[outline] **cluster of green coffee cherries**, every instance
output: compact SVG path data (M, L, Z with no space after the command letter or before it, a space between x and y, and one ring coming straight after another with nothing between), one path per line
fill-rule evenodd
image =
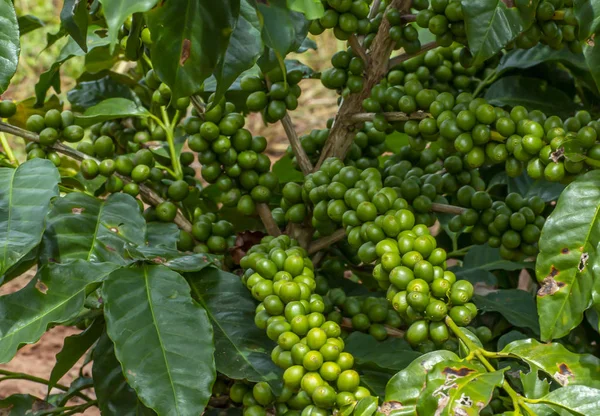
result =
M53 145L59 141L63 141L73 143L81 141L85 134L84 129L80 126L74 124L74 115L70 110L61 111L52 108L43 115L37 114L30 116L26 122L26 128L31 131L39 134L39 143L30 142L27 147L28 155L28 159L35 158L43 158L47 157L56 164L60 164L60 158L53 152L47 154L46 148Z
M234 247L236 237L232 223L228 221L218 219L218 214L210 212L205 214L195 215L191 232L191 234L181 229L178 245L178 249L182 251L191 251L198 253L225 254L229 248Z
M119 45L122 50L125 57L131 61L136 61L140 59L142 54L144 51L144 47L149 48L152 44L151 34L149 28L145 27L141 24L137 24L134 29L132 16L129 16L119 30L118 35Z
M385 3L380 7L380 11L374 19L369 19L370 7L372 0L321 0L325 8L325 14L319 19L312 21L309 30L312 35L319 35L327 29L332 29L336 38L340 40L347 40L353 35L360 35L367 36L374 33L380 25L383 14L381 12L384 8ZM370 40L366 40L367 46L372 40L372 35Z
M269 201L273 192L278 189L278 178L270 171L271 163L269 157L264 152L268 146L265 138L261 136L252 136L251 132L244 128L245 122L244 116L235 110L235 106L229 102L214 103L209 100L207 109L202 118L192 116L186 119L183 124L185 131L188 135L187 142L190 149L197 153L198 161L202 164L201 172L202 178L207 182L216 186L221 193L221 201L225 207L236 207L243 215L252 215L256 213L256 203L263 203Z
M250 406L266 406L274 402L283 403L291 410L301 411L309 408L321 414L330 414L331 409L341 409L354 404L357 400L370 395L369 390L361 386L359 374L353 369L354 359L351 354L344 352L344 342L341 337L342 331L338 323L326 319L325 314L330 305L326 305L325 298L315 292L317 287L313 266L305 251L286 235L276 237L264 237L260 243L252 247L240 263L244 271L242 280L251 292L253 297L260 302L256 310L255 323L260 328L266 330L267 336L278 344L271 353L274 363L283 369L284 390L278 398L270 395L262 400L254 396L258 404ZM264 414L262 410L256 408L245 412L252 414Z
M460 0L412 0L412 7L417 13L416 18L416 22L419 27L427 29L433 34L438 45L446 47L451 45L455 41L466 45L466 36L465 25L462 6ZM418 46L418 34L415 29L411 30L406 28L413 27L404 23L399 10L392 10L386 15L392 25L390 32L390 37L397 42L397 47L404 47L408 53L414 53L418 52L420 48L420 43Z
M363 61L360 57L354 55L351 48L345 50L339 51L332 56L331 60L332 68L325 70L321 75L321 82L326 88L334 90L339 90L342 96L346 96L352 93L357 93L363 90L364 82L364 73L365 65Z
M302 71L297 69L288 71L284 74L281 68L277 67L264 75L248 75L243 77L240 82L241 89L249 94L246 100L246 105L249 111L254 112L261 112L267 122L273 123L284 118L288 110L293 112L298 106L298 99L301 94L301 89L298 84L303 79L304 75Z

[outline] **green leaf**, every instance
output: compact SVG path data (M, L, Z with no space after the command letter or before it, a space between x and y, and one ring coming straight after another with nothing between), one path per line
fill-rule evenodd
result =
M389 338L382 342L377 341L371 336L367 334L359 332L353 332L345 341L345 350L353 355L358 364L372 363L380 367L395 370L402 370L414 360L421 356L421 353L414 351L406 341L400 338Z
M280 183L283 184L289 182L304 182L304 175L292 164L292 159L289 155L285 155L275 162L272 168L273 173L278 177Z
M584 45L584 54L587 65L592 76L597 86L600 88L600 47L593 45Z
M523 269L524 268L533 267L533 263L515 262L509 261L502 259L498 249L492 248L487 245L478 245L471 248L467 253L464 259L462 266L456 266L450 269L460 278L467 280L474 284L478 282L482 282L492 285L496 283L496 277L490 272L494 270L506 270L510 271Z
M529 111L536 110L540 110L548 114L554 114L566 117L578 110L579 108L567 94L559 89L548 85L546 81L536 78L525 77L518 75L503 77L491 85L485 93L485 98L490 104L500 106L508 106L512 107L520 105L526 107Z
M325 11L321 0L287 0L287 4L289 9L299 12L303 13L307 19L312 20L321 18L324 14Z
M20 48L19 29L17 18L12 0L0 0L0 94L4 93L8 87L9 83L16 71L19 59Z
M504 334L498 339L497 346L497 350L501 350L507 345L514 341L526 339L530 338L529 337L523 333L519 331L516 330L512 330Z
M564 64L569 67L581 70L587 70L587 66L584 58L582 54L576 54L571 52L569 48L554 49L539 42L537 45L529 49L514 49L503 55L496 70L497 75L512 69L525 69L534 67L545 62L559 62Z
M600 414L600 402L597 397L600 397L600 390L584 386L565 386L549 393L530 406L537 416L551 416L557 413L562 416L570 415L581 416L586 416Z
M528 198L534 196L538 196L546 202L554 201L558 199L558 198L565 189L565 185L557 182L550 182L543 179L534 180L525 173L515 178L509 177L508 180L508 192L516 192L520 194L525 198Z
M536 265L536 275L541 287L538 292L537 301L542 341L560 338L567 334L583 320L583 314L591 305L591 292L594 282L594 271L600 263L600 259L597 252L600 236L599 208L600 200L600 171L591 171L572 182L561 195L555 208L548 218L543 228L539 244L540 250Z
M36 16L30 15L24 15L18 17L18 24L21 37L22 36L28 33L45 26L44 22Z
M110 415L129 416L155 415L156 413L149 409L140 402L135 392L127 383L122 370L121 365L115 356L113 343L106 333L103 333L93 351L93 362L92 371L94 383L94 390L98 400L98 404L102 414Z
M493 56L500 51L509 43L521 32L527 27L521 15L520 11L516 8L508 8L501 0L461 0L465 21L468 44L474 59L474 64L480 63Z
M60 78L60 68L63 63L72 58L78 56L85 56L86 52L78 45L73 38L69 38L68 41L62 49L57 59L48 70L40 75L38 83L35 86L36 102L36 106L43 105L48 90L51 86L57 93L61 93ZM96 32L102 28L95 26L89 26L87 34L87 49L89 54L93 49L108 45L108 39L99 36ZM63 36L61 34L59 38Z
M67 98L75 111L82 112L89 108L98 104L104 100L111 98L123 98L131 101L135 101L139 100L135 93L126 85L118 81L111 76L109 75L96 80L79 83L76 87L68 91Z
M258 5L258 10L261 14L264 26L263 25L262 37L265 44L272 49L279 64L283 66L283 60L288 53L296 50L301 44L306 35L308 28L308 22L302 14L289 10L285 5L278 2L272 2L271 5L260 3Z
M85 331L65 338L63 346L60 352L56 354L56 363L52 370L49 380L48 389L48 394L56 384L77 362L92 346L98 339L104 330L104 323L102 319L96 319Z
M387 148L394 153L399 153L401 148L409 144L409 135L395 131L393 133L386 136L385 143Z
M158 0L138 0L134 1L124 0L100 0L100 3L102 3L104 15L108 26L108 38L110 42L110 48L112 52L118 40L118 34L119 30L127 18L135 13L142 12L146 12L152 9L157 4Z
M111 195L105 200L101 200L82 193L71 193L57 201L48 217L47 230L44 236L44 252L42 257L45 261L66 262L75 259L81 259L97 262L110 262L122 265L129 263L124 258L125 250L130 246L141 246L145 245L146 229L146 223L140 212L138 204L131 196L120 193Z
M281 377L282 371L272 362L270 355L275 344L254 323L256 303L247 289L241 282L238 276L213 268L206 268L202 272L187 275L195 299L204 306L213 324L215 343L215 358L218 371L230 378L247 380L253 382L267 381L276 393L281 390Z
M234 30L232 34L225 54L217 66L214 75L217 81L217 85L215 101L218 102L228 89L242 73L251 68L255 65L263 50L263 44L260 37L261 31L261 25L256 12L256 9L250 5L249 0L240 0L240 13Z
M452 361L460 359L455 353L445 350L440 350L425 354L413 361L410 365L390 379L386 387L385 396L385 403L381 406L382 408L389 407L395 414L410 415L417 415L416 410L417 401L425 387L426 378L428 373L440 362Z
M175 250L177 249L177 243L179 239L180 231L176 224L172 223L152 222L146 223L146 244L151 247L163 247Z
M517 289L506 289L489 293L485 296L475 295L473 301L481 312L498 312L508 320L513 326L531 329L535 334L539 334L540 330L537 314L536 304L533 296L527 292Z
M368 396L363 398L358 401L354 410L353 415L356 416L370 416L374 414L377 410L378 406L378 399L372 396Z
M209 0L170 0L146 14L147 22L152 35L152 48L153 66L160 79L171 87L174 99L194 94L202 90L202 82L211 75L225 52L240 8L240 0L224 0L216 2Z
M80 47L83 51L87 52L87 43L88 13L87 6L88 2L85 0L65 0L60 15L61 23L64 28ZM106 7L104 11L106 12Z
M437 414L441 416L460 415L478 415L480 410L485 407L491 400L495 389L501 386L504 381L504 371L487 372L474 362L450 361L445 361L437 364L427 375L425 388L418 402L417 407L418 414L429 415Z
M50 264L41 268L34 279L24 288L16 292L0 297L0 363L9 362L15 354L19 346L36 342L47 329L48 325L52 323L62 323L76 316L84 305L86 290L90 285L101 281L118 266L106 263L91 263L84 261L78 260L68 264Z
M163 266L144 266L139 268L123 268L112 273L105 282L102 291L104 300L108 334L115 344L115 354L121 365L129 383L136 391L141 401L161 415L189 415L202 413L211 395L212 386L216 377L214 357L213 332L206 311L194 302L190 295L190 288L182 276Z
M28 394L15 394L0 400L0 409L4 409L0 413L5 416L23 416L31 414L32 409L39 411L50 410L53 408L50 404L38 398Z
M57 169L50 161L42 159L33 159L22 164L16 169L0 167L0 279L9 268L15 264L39 244L44 230L44 219L49 209L51 200L58 195L58 184L60 177Z
M523 387L523 391L526 397L530 399L537 399L549 393L550 387L550 383L545 379L542 380L538 378L538 370L533 370L528 373L520 372L520 379L522 383Z
M124 98L109 98L92 107L88 108L83 115L76 116L76 123L84 127L88 127L94 124L119 118L136 117L145 118L150 116L150 113L146 109L135 102Z
M597 375L600 370L600 359L590 354L577 354L568 350L561 344L556 343L546 344L541 343L532 338L527 340L514 341L507 346L500 352L520 359L529 364L532 370L541 370L549 375L562 386L571 385L585 385L596 388L600 388L600 380Z
M209 254L199 253L190 254L181 252L175 249L163 247L145 247L132 247L127 250L127 254L133 259L137 261L144 261L151 264L161 264L170 269L181 273L188 272L197 272L209 266L220 267L222 262L218 256Z
M585 40L598 30L600 26L600 2L593 0L573 0L573 6L574 12L579 24L579 40Z

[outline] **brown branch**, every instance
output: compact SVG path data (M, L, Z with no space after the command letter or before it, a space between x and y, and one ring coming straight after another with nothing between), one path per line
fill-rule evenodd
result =
M309 254L313 254L318 252L323 249L328 247L333 244L345 238L346 234L345 229L339 229L332 234L328 236L318 239L314 241L309 245L308 252Z
M334 156L343 159L347 153L353 141L355 133L355 127L350 119L350 115L360 113L362 109L362 102L369 96L371 89L387 74L389 58L394 45L394 41L390 39L388 34L390 27L390 23L388 19L383 19L371 47L370 59L366 63L365 80L362 91L352 94L345 99L339 109L336 119L329 136L324 146L318 163L316 167L318 169L325 159ZM392 0L388 7L406 11L406 9L410 7L410 3L405 0Z
M269 235L273 236L277 236L281 235L281 231L277 225L267 204L263 203L256 204L257 211Z
M432 205L431 209L433 212L444 213L459 215L466 211L467 209L465 208L451 205L435 203L432 203Z
M390 112L382 113L388 121L398 121L417 120L421 120L430 117L430 114L420 111L409 114L401 112ZM359 123L373 120L378 113L358 113L350 116L350 120L355 123Z
M410 54L404 53L393 58L389 60L388 67L391 68L403 62L416 56L426 52L437 47L437 42L433 41L421 46L423 47L415 54Z
M366 52L364 48L359 42L358 38L353 34L348 38L348 43L351 47L353 52L360 57L366 65L368 61L368 57Z
M291 118L287 112L281 122L283 127L293 150L296 157L296 160L301 170L305 175L309 174L313 170L313 166L304 149L301 145L299 138L295 129L292 122Z
M404 337L405 331L400 330L396 328L386 325L384 325L385 328L389 337L402 338ZM349 330L353 330L352 322L350 318L344 317L342 320L341 327Z
M46 146L50 149L63 154L80 161L88 159L94 160L98 163L102 162L75 149L58 142L51 146ZM6 123L0 122L0 131L24 138L29 141L39 143L39 136L34 133ZM140 184L139 189L142 199L151 205L155 206L165 201L157 193L145 185ZM179 227L187 232L191 232L192 228L191 222L178 210L174 221ZM116 173L114 174L126 183L132 182L131 178Z

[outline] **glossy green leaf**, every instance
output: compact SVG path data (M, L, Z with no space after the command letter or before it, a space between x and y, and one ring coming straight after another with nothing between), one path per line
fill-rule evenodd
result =
M480 312L498 312L503 316L514 326L524 328L528 328L538 335L540 331L535 300L530 293L517 289L505 289L489 293L486 296L474 295L473 300Z
M102 3L104 15L108 26L108 36L112 50L117 42L118 34L120 28L128 17L135 13L142 12L146 12L152 9L158 2L158 0L138 0L134 1L126 0L100 0L100 3Z
M579 39L584 40L597 31L600 26L600 3L595 0L573 0L573 8L579 24Z
M78 314L83 306L87 289L90 285L101 281L113 271L117 266L112 264L104 263L91 263L80 260L67 264L50 264L41 268L34 279L24 288L19 291L0 297L0 363L9 362L22 344L28 344L36 342L47 329L49 324L65 322Z
M76 124L86 127L102 122L119 118L136 117L145 118L150 116L150 114L145 108L131 100L124 98L117 97L104 100L96 105L87 109L83 115L78 115L76 118Z
M490 272L494 270L506 270L510 271L523 269L524 268L533 267L533 263L515 262L502 259L498 249L492 248L487 245L478 245L471 248L467 253L464 259L462 266L458 266L451 268L458 278L467 280L474 284L478 282L482 282L491 285L495 284L497 278Z
M172 223L152 222L146 223L146 244L151 247L163 247L176 250L180 231L176 224Z
M358 401L354 410L353 415L358 416L370 416L374 414L377 410L378 406L378 398L371 396L363 398Z
M542 340L549 340L562 337L567 334L583 320L583 312L591 306L591 292L594 282L594 277L600 264L600 258L597 251L600 243L600 217L598 211L600 200L600 171L592 171L578 178L567 187L559 199L555 209L547 219L542 232L539 244L540 250L536 265L536 275L541 287L538 292L537 301Z
M0 168L0 280L4 273L39 244L44 230L44 219L49 209L51 200L58 195L58 184L60 177L57 169L50 161L42 159L33 159L22 164L17 169L7 168Z
M241 282L238 276L213 268L207 268L200 272L187 275L195 299L204 306L213 324L215 341L215 358L218 371L233 379L240 379L256 382L267 381L275 392L279 392L281 388L281 377L282 371L272 362L270 355L275 344L254 323L256 303L248 290Z
M218 101L241 74L255 65L263 50L263 43L261 39L261 25L254 7L250 4L249 0L240 0L240 13L234 30L232 34L225 54L217 66L214 74L217 81L216 97L214 101Z
M425 354L413 361L410 365L390 379L386 387L385 396L385 403L382 404L381 408L389 408L392 415L417 415L416 408L418 400L425 386L427 374L440 362L459 360L458 356L451 351L441 350Z
M81 82L74 88L68 91L67 98L75 111L84 112L89 108L96 105L105 100L111 98L123 98L132 101L138 100L137 96L129 87L109 76L106 76L99 79L91 81Z
M501 0L461 0L466 28L468 44L474 59L474 64L480 63L493 56L501 50L527 27L518 8L508 8Z
M49 393L56 384L77 362L92 346L100 337L104 330L104 323L102 319L96 319L85 331L65 338L63 346L60 352L56 354L56 363L53 368L49 379L48 390Z
M42 257L45 261L64 262L75 259L82 259L95 262L110 262L122 265L127 264L128 260L124 258L126 248L132 246L144 246L146 239L146 223L140 212L138 204L131 196L121 193L113 194L104 201L82 193L71 193L58 200L55 204L47 219L47 229L44 235L44 249Z
M600 402L598 399L600 396L600 389L592 388L585 386L565 386L549 393L534 404L531 405L531 409L535 411L537 416L551 416L557 413L562 416L570 415L579 416L588 416L600 414Z
M571 52L569 48L554 49L546 45L540 43L529 49L514 49L503 55L496 70L499 75L511 69L524 69L531 68L545 62L561 62L569 67L573 67L582 70L587 70L585 60L582 54L576 54Z
M529 364L532 370L540 370L551 376L555 381L564 386L569 385L584 385L596 388L600 388L600 379L598 376L600 369L600 359L590 354L577 354L569 351L561 344L556 343L546 344L541 343L533 339L514 341L507 346L500 352L520 359Z
M67 32L80 47L83 51L87 52L87 41L88 15L87 4L89 3L85 0L65 0L60 14L61 24ZM104 10L106 14L106 8Z
M528 198L534 196L538 196L546 202L554 201L557 200L565 188L565 185L557 182L550 182L543 179L534 180L525 173L515 178L508 178L508 192L517 192L525 198Z
M123 373L121 365L115 356L113 343L106 333L103 333L93 351L93 362L92 371L94 383L94 388L98 401L98 405L102 414L110 415L129 416L146 416L155 415L156 413L142 404L139 400L134 390L128 385Z
M51 86L57 93L61 93L60 78L60 68L63 63L76 56L85 56L86 52L82 49L72 37L68 41L62 49L57 59L48 70L40 75L38 83L35 85L36 105L38 106L43 105L48 90ZM97 33L101 28L97 26L89 26L87 33L87 47L88 53L96 48L108 45L108 38L102 37Z
M371 336L367 334L359 332L353 332L345 341L345 351L349 352L355 357L355 361L360 364L371 363L378 365L380 367L395 370L402 370L414 360L421 356L421 353L414 351L406 341L400 338L389 338L382 342L377 341Z
M188 272L197 272L209 266L220 267L222 262L219 256L201 253L183 253L175 249L163 247L143 247L132 247L127 250L127 254L133 260L146 262L150 264L161 264L170 269L181 273Z
M307 19L312 20L322 17L325 11L323 5L323 3L319 0L287 0L287 4L289 9L299 12L303 13Z
M189 96L202 90L202 82L211 75L225 52L239 12L240 0L224 0L217 2L210 0L171 0L147 13L147 22L152 35L152 48L153 66L160 79L171 87L175 99L185 96Z
M520 105L525 107L530 111L535 110L539 110L548 114L553 114L566 117L578 110L579 108L567 94L559 89L548 85L546 81L538 78L531 78L518 75L514 75L501 78L490 86L485 94L485 99L491 104L499 106L507 106L512 107Z
M280 2L273 2L269 5L261 3L258 4L258 10L261 14L264 26L263 25L262 37L265 45L272 49L279 64L283 65L283 60L288 53L294 51L298 48L305 37L308 29L308 22L302 14L289 10L285 5Z
M545 379L540 379L538 376L538 370L533 370L528 373L520 372L520 378L523 388L523 392L525 396L530 399L537 399L541 397L546 395L550 390L550 383Z
M205 309L194 302L190 295L190 288L182 276L163 266L145 266L137 268L123 268L112 273L105 282L102 290L108 334L115 344L115 354L122 366L128 382L136 391L141 401L161 415L189 415L201 413L208 402L216 375L214 358L213 331Z
M418 414L429 415L437 414L441 416L460 415L478 415L480 410L489 403L496 388L501 386L504 381L504 371L485 372L476 362L446 361L438 363L426 376L426 386L417 404Z
M305 176L292 164L292 159L289 155L285 155L275 162L272 168L273 173L278 176L279 182L283 184L289 182L303 182Z
M12 0L0 0L0 95L7 89L11 79L16 71L19 59L20 48L19 29L17 18Z
M45 25L43 21L37 17L32 15L24 15L18 17L18 24L19 28L20 36L22 36L35 30L44 27Z

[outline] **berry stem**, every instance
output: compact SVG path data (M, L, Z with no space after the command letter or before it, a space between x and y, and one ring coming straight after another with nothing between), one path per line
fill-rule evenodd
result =
M456 206L437 203L432 203L431 210L431 211L441 213L446 213L450 214L459 215L466 211L466 208Z
M16 165L18 167L19 163L14 154L10 145L7 140L6 135L5 137L4 133L0 133L0 143L2 146L10 162Z
M170 122L165 107L161 106L161 111L163 120L161 121L158 117L153 116L159 125L165 130L166 134L167 141L172 164L176 179L183 179L183 174L181 164L176 152L173 134L173 126Z
M388 63L388 67L391 68L411 58L421 54L437 47L437 42L433 41L428 43L427 43L421 47L420 51L414 54L410 54L404 53L395 57L390 59Z
M348 42L348 43L351 47L353 52L354 52L362 59L365 64L368 63L368 57L366 52L364 48L360 43L357 37L354 34L349 37Z
M401 112L388 112L382 113L388 121L400 121L417 120L421 120L430 117L430 114L423 112L420 111L409 114ZM372 121L378 113L358 113L350 116L351 121L356 123L360 123L368 121Z
M309 245L308 252L309 254L313 254L318 252L343 239L346 237L346 233L344 229L339 229L329 236L323 237L314 241Z
M277 225L274 220L270 209L267 204L263 203L257 203L256 206L257 211L269 235L273 236L277 236L281 235L281 231Z
M472 95L474 99L478 96L484 88L494 82L499 74L498 73L497 71L493 71L484 79L480 82L475 90Z
M94 160L99 164L101 161L97 159L76 150L59 142L47 147L59 153L64 154L76 160L82 161L88 159ZM32 132L4 123L0 121L0 131L24 138L26 140L39 143L39 136ZM140 195L144 201L153 206L156 206L165 201L157 193L145 185L139 184ZM188 219L178 209L174 222L177 225L183 230L191 233L192 225ZM131 178L115 173L118 177L126 183L132 182Z

